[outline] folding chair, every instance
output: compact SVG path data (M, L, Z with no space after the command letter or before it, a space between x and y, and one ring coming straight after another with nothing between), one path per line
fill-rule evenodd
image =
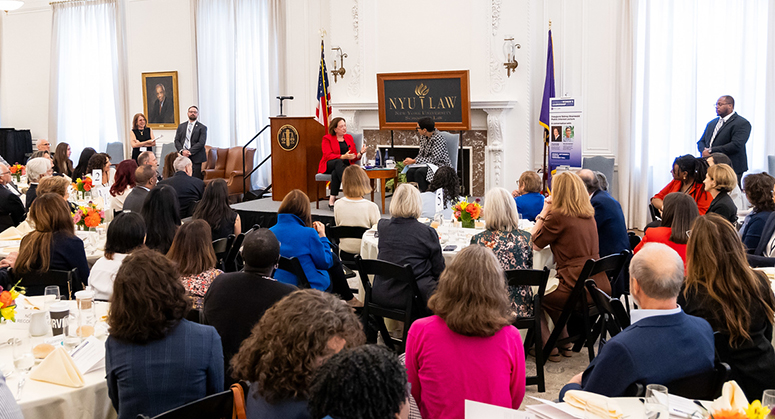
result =
M357 268L354 257L358 255L347 252L343 251L339 248L340 240L350 238L357 239L361 239L363 235L369 228L364 227L344 226L332 226L330 223L326 225L326 235L334 247L334 251L338 254L345 272L345 278L353 278L356 274L352 271Z
M295 257L288 258L281 256L278 265L278 269L286 271L296 276L297 280L297 287L301 289L307 289L311 287L305 273L299 260Z
M153 419L201 419L228 418L237 417L235 414L235 404L244 408L245 404L245 396L248 391L248 385L242 382L232 385L232 389L211 395L168 411L153 417ZM138 415L136 419L149 419L144 415Z
M235 240L235 236L232 234L227 237L216 240L212 242L213 248L216 255L216 266L220 267L222 270L226 271L225 264L225 260Z
M620 300L616 298L612 298L602 290L598 288L594 280L587 279L585 285L588 292L597 309L599 316L597 321L593 329L592 342L599 336L600 340L598 347L598 353L606 342L606 331L611 338L615 336L624 329L630 325L630 317Z
M666 385L670 393L679 396L690 399L705 400L713 400L721 396L723 384L726 382L731 372L730 366L717 360L715 362L714 369L706 372L675 380Z
M62 295L61 299L73 299L73 294L83 288L77 278L77 267L69 271L59 270L50 270L46 272L31 272L20 274L12 272L15 281L21 281L20 286L25 287L27 296L31 296L44 295L45 286L55 285L59 286L60 292Z
M241 247L245 237L245 233L241 233L235 237L227 253L224 258L223 264L225 272L236 272L242 269L238 260L240 252Z

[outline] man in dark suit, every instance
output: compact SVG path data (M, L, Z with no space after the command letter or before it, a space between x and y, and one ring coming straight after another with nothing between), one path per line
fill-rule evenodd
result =
M13 187L11 173L9 167L4 164L0 164L0 233L8 228L17 226L25 217L25 210L24 205L21 201L18 194L14 193L11 188Z
M133 212L140 213L146 198L151 190L156 184L156 171L149 165L142 165L137 168L135 173L136 185L129 194L125 200L123 207L123 212Z
M174 113L174 106L173 99L166 96L166 89L163 84L157 84L155 87L157 99L154 102L149 111L148 123L170 124L175 122Z
M177 129L174 142L177 150L182 155L190 158L193 164L193 176L202 180L201 163L206 162L206 152L205 147L207 135L207 127L197 121L198 115L198 109L195 105L188 108L188 122L181 123Z
M607 342L584 372L573 377L560 392L561 401L568 390L583 390L611 397L622 396L627 388L634 383L649 384L667 384L678 379L713 370L715 350L713 331L707 320L685 314L676 302L683 283L684 265L678 253L662 243L647 243L633 258L630 265L631 291L633 298L640 308L632 311L632 324Z
M712 153L725 153L732 162L732 166L737 176L739 185L742 174L748 170L746 146L751 130L751 124L744 118L738 115L734 110L734 99L727 95L719 98L716 104L716 112L718 117L710 121L707 125L701 138L697 143L699 150L706 159Z
M260 229L252 232L245 237L241 254L245 263L244 271L240 272L227 273L217 276L209 287L204 299L203 315L206 324L214 326L221 337L223 346L226 377L226 387L235 382L231 377L230 360L239 350L240 345L251 333L253 327L261 318L265 311L285 296L296 290L294 286L276 281L272 277L272 273L278 262L280 254L280 245L275 235L268 229Z
M204 182L200 179L196 178L192 176L192 162L188 157L180 156L174 161L174 166L176 173L171 177L159 182L159 185L169 185L175 189L178 197L180 208L180 217L185 218L192 215L196 204L202 197L204 189Z
M597 226L599 241L599 254L601 258L612 254L617 254L625 250L630 250L629 239L622 209L620 204L607 192L601 189L598 178L595 172L587 169L582 169L576 173L584 182L587 190L590 195L590 199L595 211L595 219Z

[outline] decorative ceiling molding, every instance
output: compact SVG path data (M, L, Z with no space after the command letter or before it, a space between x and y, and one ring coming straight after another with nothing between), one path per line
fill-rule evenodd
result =
M351 10L352 14L352 21L353 35L357 48L357 53L354 59L354 63L350 70L350 76L347 84L349 96L357 97L361 94L362 74L362 62L364 55L364 47L361 41L360 8L359 0L354 0Z

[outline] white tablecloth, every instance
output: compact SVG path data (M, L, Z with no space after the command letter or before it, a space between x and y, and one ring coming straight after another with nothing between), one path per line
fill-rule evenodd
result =
M81 388L73 388L27 379L19 404L25 419L76 418L113 418L117 417L108 395L105 368L84 375L85 386ZM7 323L0 325L0 342L7 342L10 337L26 336L29 332L25 329L17 329L11 324ZM4 371L13 370L13 363L12 348L8 345L2 345L0 349L0 366ZM7 378L8 387L15 396L18 383L18 374L14 373ZM107 303L95 303L98 319L101 313L107 313ZM71 301L71 312L75 311L75 301ZM31 298L38 304L36 297Z
M76 231L76 236L83 240L88 264L90 267L94 265L98 259L104 256L104 250L106 233L101 239L97 236L96 246L91 246L89 239L89 232L85 231ZM9 241L0 241L0 259L6 258L10 252L18 252L21 240L11 240ZM107 230L107 226L105 226L105 230Z

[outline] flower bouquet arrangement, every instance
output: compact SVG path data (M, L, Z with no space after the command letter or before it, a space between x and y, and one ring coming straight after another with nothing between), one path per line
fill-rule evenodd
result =
M76 179L76 181L72 183L72 187L76 192L79 199L85 199L86 192L90 192L93 187L92 180L90 176L85 176L83 179L81 178Z
M76 210L73 214L73 220L76 225L82 228L94 228L100 225L104 220L105 215L103 210L100 210L92 201L87 204L82 206L78 206Z
M10 321L15 321L16 309L15 299L21 294L21 291L17 288L18 282L8 290L4 290L0 285L0 319L4 319Z
M749 404L747 408L743 410L725 409L713 412L709 417L716 419L766 419L771 410L765 406L764 407L758 399Z
M463 200L457 203L453 207L453 215L461 224L465 228L475 228L475 221L481 217L482 212L482 208L479 202L479 198L475 202L471 203L467 202L467 200Z
M21 178L22 175L26 175L26 168L25 166L18 163L15 164L10 166L9 169L13 178L15 182L20 182Z

